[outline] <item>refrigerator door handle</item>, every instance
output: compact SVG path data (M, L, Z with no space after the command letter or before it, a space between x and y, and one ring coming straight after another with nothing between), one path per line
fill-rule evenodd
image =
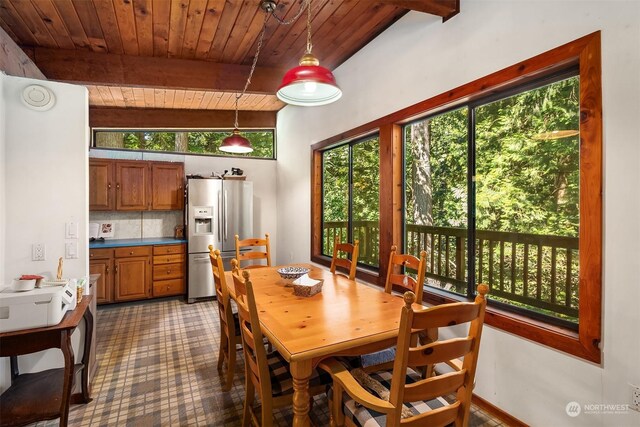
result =
M218 194L218 216L217 220L218 226L218 241L221 242L222 240L222 230L221 226L222 210L222 201L221 192L219 189Z
M193 261L205 261L209 260L209 257L204 257L200 258L193 258Z
M224 193L224 240L227 241L228 237L228 231L227 216L228 212L227 199L227 191L225 188Z

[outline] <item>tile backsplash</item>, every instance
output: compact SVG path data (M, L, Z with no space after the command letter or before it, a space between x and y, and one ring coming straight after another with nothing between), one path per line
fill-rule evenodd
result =
M111 222L114 226L114 239L140 238L155 237L173 237L175 226L183 224L183 211L177 211L123 212L101 212L95 211L90 213L89 221L99 223Z

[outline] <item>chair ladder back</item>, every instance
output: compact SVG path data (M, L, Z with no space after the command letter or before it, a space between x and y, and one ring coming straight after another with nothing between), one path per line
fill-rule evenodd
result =
M473 349L474 338L468 337L455 338L444 341L438 341L408 349L409 350L409 366L423 366L441 363L465 356Z
M410 305L417 299L411 291L404 294L405 306L402 310L399 331L396 360L395 359L389 401L395 408L387 417L387 427L400 426L401 410L403 402L426 401L456 392L456 401L450 405L402 420L402 425L446 425L455 422L456 426L468 425L473 384L486 304L487 285L479 284L475 303L454 303L414 311ZM468 335L464 337L435 342L411 348L411 330L453 325L470 322ZM464 357L461 370L425 379L409 384L405 384L407 366L429 365L447 361L459 357Z
M403 292L410 291L415 294L418 302L421 304L426 271L426 251L421 251L419 259L413 255L407 254L397 254L397 246L393 245L391 248L387 273L387 277L385 285L385 292L390 294L395 286L402 288ZM407 272L401 270L407 268L415 271L417 276L416 279L406 274Z
M242 270L242 277L240 277L240 271L236 269L232 275L236 292L237 304L242 336L246 370L245 374L255 386L263 406L263 410L270 414L272 409L272 388L263 336L261 330L259 318L249 271Z
M447 395L457 390L464 385L466 374L466 370L460 370L432 377L410 384L406 384L405 387L403 402L413 402L422 400L427 401L437 397Z
M458 325L468 323L477 318L480 312L480 305L475 303L465 302L460 303L444 304L433 307L420 313L416 317L414 321L414 329L420 329L437 328Z
M241 240L239 239L239 235L235 235L235 244L236 258L240 264L243 261L261 260L262 259L266 260L266 266L270 267L271 265L269 233L266 233L264 239L256 238L249 238ZM265 247L264 251L255 250L249 251L241 251L241 248L252 247L252 248L261 247ZM262 264L254 264L243 267L250 269L264 267Z
M334 244L332 260L330 271L335 274L336 272L336 267L346 268L349 272L348 276L350 280L354 280L356 275L356 271L359 253L359 240L355 240L354 244L346 243L340 243L337 235L334 240ZM339 252L344 252L352 258L339 258Z

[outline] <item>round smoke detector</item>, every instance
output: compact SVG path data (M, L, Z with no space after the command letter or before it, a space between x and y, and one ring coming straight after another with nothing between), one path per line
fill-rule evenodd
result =
M29 85L22 91L22 100L25 105L30 108L39 111L46 111L52 108L55 103L55 96L53 92L44 86L38 85Z

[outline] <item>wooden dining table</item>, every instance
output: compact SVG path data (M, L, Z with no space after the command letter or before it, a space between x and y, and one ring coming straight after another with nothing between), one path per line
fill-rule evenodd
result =
M275 271L280 267L268 267L248 270L253 287L262 331L277 350L290 364L290 371L293 378L293 426L308 426L310 405L309 380L313 370L321 360L331 356L364 354L390 347L396 343L403 300L372 287L357 283L343 276L309 264L295 264L295 266L310 268L309 278L324 280L322 292L311 297L299 297L294 295L293 288ZM229 271L227 281L231 297L235 299L235 291Z

